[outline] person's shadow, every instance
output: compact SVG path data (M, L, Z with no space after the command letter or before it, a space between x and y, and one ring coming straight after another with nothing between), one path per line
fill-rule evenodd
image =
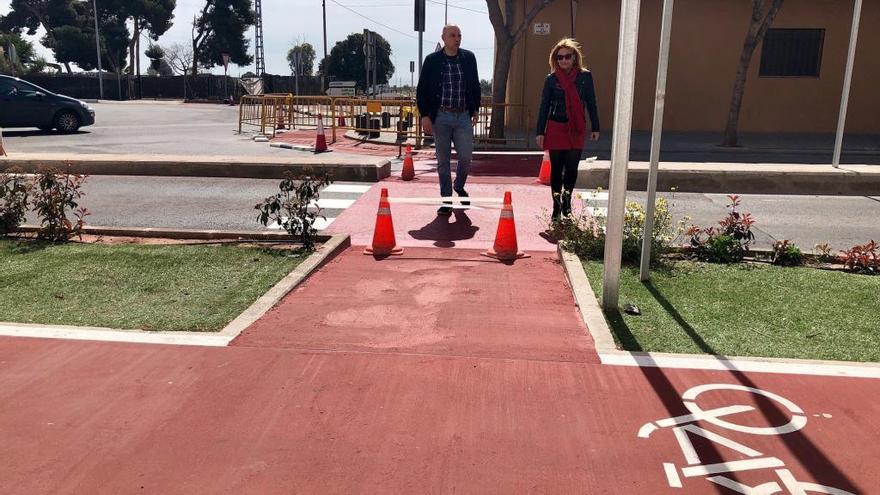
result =
M461 209L454 209L453 214L455 221L450 223L452 216L447 216L437 215L431 222L417 230L412 230L408 232L411 237L418 240L435 240L434 245L438 247L455 247L455 241L465 240L473 238L479 229L479 227L473 225L465 210Z

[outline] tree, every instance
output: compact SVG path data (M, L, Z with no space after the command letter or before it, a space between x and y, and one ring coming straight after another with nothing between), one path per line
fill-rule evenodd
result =
M159 45L151 43L144 53L151 61L148 70L148 74L153 75L168 76L173 75L173 70L166 60L166 54L164 49Z
M0 17L0 30L7 31L17 34L25 32L29 35L35 35L41 26L46 33L41 40L41 44L56 53L60 48L56 30L68 26L81 30L87 25L87 21L93 18L90 13L91 7L85 3L74 0L11 0L8 15ZM67 71L71 72L69 61L56 56L56 60L65 64ZM69 38L73 31L69 29L63 33ZM94 34L92 34L92 42L94 47Z
M491 96L492 94L492 84L491 82L481 78L480 82L481 92L481 96Z
M326 59L322 60L319 66L319 75L328 75L338 80L348 80L357 81L357 86L362 90L367 91L364 82L366 67L366 57L363 51L364 37L362 33L352 33L345 40L337 42ZM376 36L377 50L377 73L376 80L377 84L384 84L388 82L395 69L390 57L392 52L390 45L378 32Z
M303 43L296 44L287 52L287 60L292 73L295 75L312 75L314 68L314 61L316 57L314 49L310 43L305 42ZM301 73L297 73L295 62L295 56L298 52L300 56Z
M185 75L196 66L191 46L187 44L175 43L164 48L165 59L175 74L181 75Z
M752 0L752 13L751 20L743 46L736 74L728 117L721 145L733 147L738 145L738 124L745 88L749 66L756 47L763 41L767 31L772 24L784 0L770 0L769 4L764 0Z
M21 75L30 71L26 64L35 62L35 57L32 43L18 34L12 33L0 33L0 73ZM14 45L17 59L14 64L11 59L11 55L8 51L9 45ZM42 61L42 66L40 72L45 65L45 61Z
M101 10L106 10L113 13L117 19L121 19L126 24L130 19L132 26L132 31L128 43L129 60L133 66L136 60L136 50L142 32L147 32L154 42L172 26L173 12L176 6L176 0L101 0L100 5ZM130 75L135 71L129 70Z
M526 12L524 18L517 22L515 11L515 0L505 0L505 6L503 14L499 4L500 0L486 0L490 20L492 24L495 36L495 64L493 72L492 109L492 122L489 135L494 138L504 138L505 105L507 84L513 48L522 37L526 29L541 10L554 1L552 0L539 0Z
M249 65L253 61L253 57L248 54L249 41L245 38L245 33L251 25L255 24L255 14L252 8L252 0L207 0L200 14L194 18L192 29L192 50L196 63L192 67L192 74L196 74L198 63L207 69L223 64L223 53L229 54L231 62L241 66Z

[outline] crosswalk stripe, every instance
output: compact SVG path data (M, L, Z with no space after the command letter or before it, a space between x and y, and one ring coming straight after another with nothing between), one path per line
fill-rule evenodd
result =
M353 199L344 199L324 198L320 198L317 202L317 207L324 209L345 209L352 205L356 201ZM314 201L311 206L315 206Z
M351 184L332 184L325 189L321 192L332 193L358 193L362 194L368 191L372 187L371 185Z

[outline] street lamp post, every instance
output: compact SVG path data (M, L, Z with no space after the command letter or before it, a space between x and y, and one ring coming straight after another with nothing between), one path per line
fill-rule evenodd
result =
M93 0L93 7L95 23L96 48L97 60L98 73L99 87L99 98L102 99L104 98L103 88L102 71L101 61L100 42L100 37L98 23L98 14L96 4L96 0Z

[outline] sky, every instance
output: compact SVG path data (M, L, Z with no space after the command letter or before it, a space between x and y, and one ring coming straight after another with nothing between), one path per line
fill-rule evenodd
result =
M396 68L390 84L410 84L409 62L418 59L418 33L414 31L413 0L326 0L328 53L336 43L354 32L362 32L365 28L377 32L390 42L392 50L392 61ZM287 50L296 42L304 41L313 44L317 57L315 68L323 53L322 0L262 0L266 71L273 74L291 74L286 59ZM473 51L477 56L480 79L491 79L494 37L484 0L426 0L426 30L424 34L423 57L433 50L439 41L444 21L444 2L448 1L448 21L460 25L463 35L462 47ZM204 0L177 0L173 25L159 40L159 44L190 43L192 18L204 4ZM54 61L51 52L38 44L42 31L30 38L39 53L50 62ZM229 75L237 75L253 69L253 64L249 67L230 66ZM11 0L0 0L0 16L10 10ZM149 60L141 54L142 73L145 73ZM253 55L253 27L247 35L251 42L249 49ZM147 47L147 38L141 40L142 53ZM212 70L222 74L222 67Z

